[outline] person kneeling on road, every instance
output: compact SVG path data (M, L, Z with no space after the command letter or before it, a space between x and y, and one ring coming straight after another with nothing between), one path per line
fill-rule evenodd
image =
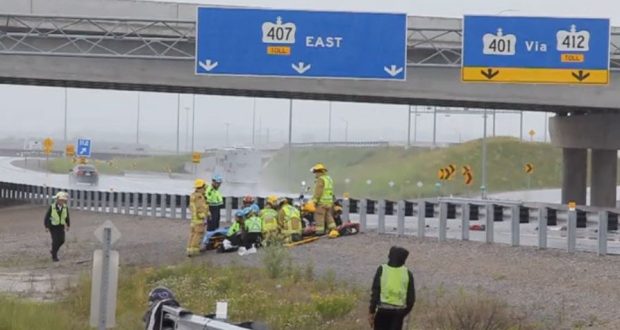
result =
M200 244L204 235L205 231L206 220L209 214L209 210L205 196L206 182L201 179L197 179L194 183L195 190L190 197L191 222L190 223L190 235L186 252L188 257L191 257L200 253Z
M69 212L66 203L68 199L68 194L65 192L58 192L53 199L55 199L48 209L44 219L44 223L46 231L50 232L52 240L52 244L50 252L53 261L58 263L58 251L65 241L65 231L69 231L70 223Z
M414 279L412 273L404 265L409 253L407 250L401 247L394 246L389 250L388 263L379 266L374 277L371 294L369 310L369 322L372 328L376 330L402 330L404 319L411 311L415 303L415 294Z
M244 217L245 215L242 209L235 212L235 219L229 228L225 238L220 247L219 252L232 252L237 251L242 244L243 241L242 236L243 238Z
M239 250L240 255L256 253L256 247L261 244L262 234L262 220L258 215L260 211L259 207L255 204L243 210L245 215L244 226L245 232L244 234L243 245Z
M299 209L289 204L288 200L284 197L281 197L278 201L278 223L281 233L284 235L286 243L295 242L302 240L302 231L303 231L300 212Z

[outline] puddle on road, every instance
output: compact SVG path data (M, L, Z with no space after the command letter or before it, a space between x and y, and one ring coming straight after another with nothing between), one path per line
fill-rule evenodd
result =
M16 272L0 271L0 292L4 292L24 297L41 300L54 300L58 298L58 293L63 291L75 283L75 278L66 274L54 274L50 272L41 271L37 272L31 271Z

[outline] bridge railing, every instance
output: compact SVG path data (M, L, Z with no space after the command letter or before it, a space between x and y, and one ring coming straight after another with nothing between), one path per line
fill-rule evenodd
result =
M419 238L437 237L440 242L447 241L449 233L453 239L470 240L470 226L472 222L479 224L478 229L485 231L484 242L495 243L496 223L510 221L510 245L519 246L522 238L521 229L522 225L537 222L537 246L541 249L548 248L549 226L566 233L566 249L570 252L584 248L576 244L578 229L585 229L585 238L598 240L597 253L604 256L607 252L609 231L616 232L618 228L618 217L620 209L579 206L571 211L563 204L526 203L504 200L483 200L456 198L436 198L432 199L406 200L397 201L365 199L343 199L343 221L351 220L359 223L361 232L374 231L380 234L414 235ZM49 205L58 191L67 191L71 197L68 202L69 208L102 213L157 218L189 219L191 215L188 208L189 196L180 194L103 191L64 188L0 182L0 199L39 205ZM231 223L233 211L242 205L242 197L229 196L225 198L225 203L222 211L225 221ZM262 207L266 201L263 197L258 197L257 202ZM456 236L450 229L459 226L461 230ZM588 230L597 236L592 237Z

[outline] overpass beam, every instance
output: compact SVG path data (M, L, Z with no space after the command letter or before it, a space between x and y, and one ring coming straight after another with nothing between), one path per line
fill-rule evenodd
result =
M570 201L574 201L579 205L585 205L586 201L587 187L586 188L587 172L587 149L563 148L563 160L562 183L562 203L565 204Z
M617 176L618 154L617 150L607 150L593 149L591 153L591 184L590 201L592 206L605 207L616 207L616 188Z

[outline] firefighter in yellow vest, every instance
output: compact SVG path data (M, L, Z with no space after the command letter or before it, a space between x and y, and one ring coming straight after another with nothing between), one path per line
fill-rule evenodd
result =
M371 297L369 309L369 322L372 329L379 330L402 330L404 319L411 311L415 303L415 291L413 273L404 265L409 253L405 248L394 246L389 250L388 263L379 266L374 277L371 293Z
M217 230L220 226L220 211L224 204L224 199L219 189L223 181L222 175L217 174L213 176L211 184L207 186L204 192L210 211L209 218L207 222L207 230L212 231Z
M259 212L259 217L261 218L262 222L263 238L268 241L268 238L278 233L278 221L277 202L278 198L274 195L269 195L266 199L265 207Z
M44 219L44 223L46 231L50 232L52 240L52 244L50 252L53 261L58 263L58 251L65 241L65 231L69 231L70 223L69 212L66 203L68 199L68 194L65 192L58 192L55 196L53 202L48 209Z
M278 225L281 233L285 238L286 242L295 242L301 240L303 231L301 217L299 209L296 208L288 203L288 201L285 197L281 197L277 202L278 206Z
M333 180L327 173L327 169L322 163L318 163L310 169L316 178L314 192L312 200L316 206L316 210L314 214L314 220L316 227L316 234L320 236L325 234L326 229L329 231L336 228L332 212L332 208L334 201Z
M195 190L190 197L190 207L191 213L190 234L187 249L188 258L200 253L200 244L205 232L205 222L209 214L209 208L205 196L205 191L206 185L205 181L201 179L197 179L194 183Z

